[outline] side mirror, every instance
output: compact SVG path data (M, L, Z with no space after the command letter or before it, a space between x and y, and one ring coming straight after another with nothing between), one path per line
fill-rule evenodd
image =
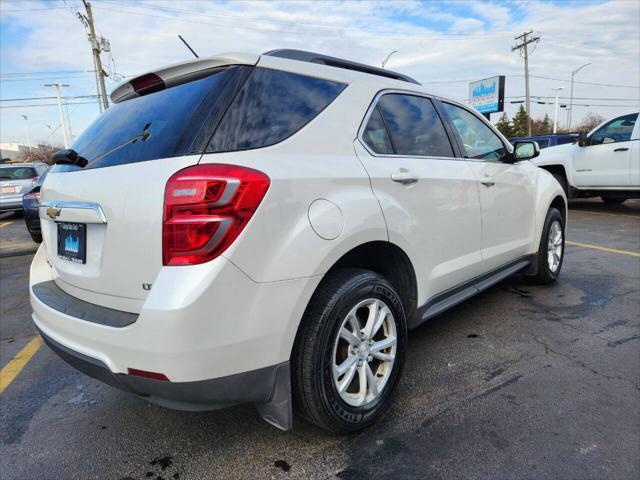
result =
M534 141L516 141L514 144L514 152L513 154L515 161L528 160L537 157L540 153L540 149L538 143Z
M588 135L587 137L588 132L582 131L578 133L578 146L583 147L587 146L588 144Z

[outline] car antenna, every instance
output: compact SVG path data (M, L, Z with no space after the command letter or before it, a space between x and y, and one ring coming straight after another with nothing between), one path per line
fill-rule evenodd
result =
M187 42L179 33L178 36L180 39L191 52L196 58L200 58L199 57L197 54Z

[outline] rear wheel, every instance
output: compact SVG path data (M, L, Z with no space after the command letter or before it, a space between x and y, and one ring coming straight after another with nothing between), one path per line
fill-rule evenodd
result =
M606 204L616 205L621 204L627 200L625 197L619 197L601 196L602 201Z
M550 208L546 217L538 252L538 271L536 275L531 278L534 283L543 284L550 284L556 281L562 266L564 254L564 235L565 231L563 218L560 212L555 208Z
M375 422L388 408L403 365L406 342L406 321L401 299L391 284L378 274L367 270L346 269L333 272L318 289L305 313L298 335L292 358L294 404L299 413L318 426L338 433L349 433L363 429Z
M38 233L30 232L30 235L33 241L37 243L41 243L42 241L42 237L41 233Z

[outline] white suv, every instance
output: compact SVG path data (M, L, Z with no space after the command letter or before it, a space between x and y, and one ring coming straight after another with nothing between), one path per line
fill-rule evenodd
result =
M522 142L513 146L476 112L457 102L438 97L405 75L308 52L280 50L261 55L228 54L170 66L131 80L112 92L113 105L66 150L59 152L41 191L42 244L33 261L30 277L32 316L46 343L64 359L87 374L156 403L174 408L200 410L253 402L264 419L285 430L292 427L292 405L309 420L332 431L349 432L368 426L387 409L401 373L409 330L520 270L540 283L552 283L561 271L567 210L565 195L553 176L523 160L537 156L537 143Z

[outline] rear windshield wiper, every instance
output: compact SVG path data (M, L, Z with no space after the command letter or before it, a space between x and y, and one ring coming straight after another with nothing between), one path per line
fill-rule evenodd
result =
M63 149L56 153L53 158L53 162L56 164L67 165L75 165L84 168L89 162L86 158L81 156L74 149ZM91 162L98 160L122 148L127 145L136 143L140 139L144 143L151 135L150 130L151 123L147 123L144 127L142 133L135 136L128 140L93 158Z

